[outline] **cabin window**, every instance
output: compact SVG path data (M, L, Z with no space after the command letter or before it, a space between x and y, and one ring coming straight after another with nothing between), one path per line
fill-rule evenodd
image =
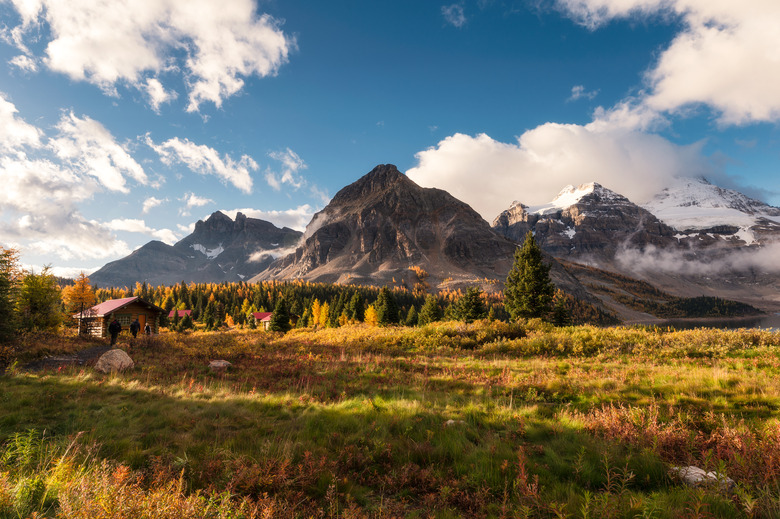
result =
M116 314L116 316L115 316L118 321L123 327L128 326L132 323L132 314Z

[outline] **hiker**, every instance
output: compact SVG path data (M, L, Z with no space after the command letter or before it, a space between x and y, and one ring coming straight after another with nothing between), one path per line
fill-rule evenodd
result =
M139 332L141 327L139 322L137 318L131 323L131 324L129 329L134 339L137 337L137 333Z
M145 327L144 328L144 333L148 336L150 336L152 332L152 329L149 323L146 323Z
M110 334L111 339L110 346L115 346L117 338L122 329L121 325L115 317L108 327L108 331Z

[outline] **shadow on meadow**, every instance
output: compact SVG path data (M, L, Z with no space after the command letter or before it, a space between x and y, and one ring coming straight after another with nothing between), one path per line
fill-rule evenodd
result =
M143 473L149 482L173 481L182 476L187 491L202 490L210 495L229 494L259 500L270 495L285 502L291 512L306 513L335 505L376 512L446 511L471 516L497 516L514 509L542 517L589 507L611 516L621 509L647 510L671 506L666 464L650 452L631 452L618 444L602 441L557 416L550 406L534 404L511 409L479 406L472 402L459 409L437 402L362 396L331 403L310 402L294 394L222 393L225 382L217 379L210 388L193 383L145 387L132 376L103 376L74 372L6 377L0 430L6 438L9 431L42 430L54 438L71 438L83 431L79 441L83 445L96 444L94 456L124 464ZM710 508L729 506L717 496L700 496ZM677 497L683 509L689 499ZM667 495L652 499L647 496L659 493Z
M79 367L31 374L13 371L2 378L0 440L12 446L14 433L33 430L64 444L77 435L82 455L111 463L110 475L124 467L137 475L138 491L147 495L175 483L182 495L228 496L229 503L245 497L256 503L274 502L279 516L383 517L387 516L652 517L772 517L777 510L780 430L774 416L777 388L771 377L778 365L777 355L765 345L777 337L754 334L721 344L708 336L597 330L527 330L516 325L441 326L418 330L360 328L295 332L284 336L232 333L192 335L165 334L149 344L137 343L128 346L137 368L125 374L104 376ZM740 495L684 489L668 477L669 464L689 462L743 476ZM207 369L209 359L228 359L235 368L218 374ZM733 419L723 417L736 410L731 401L743 395L746 405ZM684 342L702 336L701 352ZM3 455L5 470L13 470L14 458ZM746 406L752 396L764 398L752 407Z

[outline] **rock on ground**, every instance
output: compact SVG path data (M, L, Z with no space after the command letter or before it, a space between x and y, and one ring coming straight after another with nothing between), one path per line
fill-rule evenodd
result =
M119 349L112 349L103 354L98 360L95 366L95 370L105 373L120 372L134 367L134 363L127 353L123 350Z
M221 371L226 369L232 367L232 365L229 361L223 360L212 360L209 364L209 368L215 371Z
M695 466L686 466L684 467L672 467L671 473L676 475L680 478L682 482L691 487L705 487L716 486L723 491L730 491L734 488L735 484L734 480L723 475L713 471L707 473L705 470Z

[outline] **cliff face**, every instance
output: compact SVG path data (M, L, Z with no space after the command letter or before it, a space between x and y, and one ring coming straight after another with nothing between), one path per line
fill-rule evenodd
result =
M143 246L126 257L108 264L89 277L96 286L133 286L138 281L153 284L173 284L181 281L206 282L238 281L245 280L263 270L275 259L297 244L302 233L286 228L279 229L267 221L249 218L239 212L234 220L220 212L215 212L206 221L197 221L194 232L172 246L158 241L153 241Z

